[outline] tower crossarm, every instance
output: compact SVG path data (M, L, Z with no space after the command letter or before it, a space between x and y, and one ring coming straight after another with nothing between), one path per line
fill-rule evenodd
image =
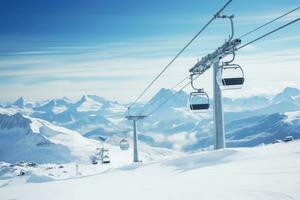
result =
M189 71L190 73L195 74L202 74L211 67L211 66L216 60L220 60L228 55L233 54L237 47L241 44L241 40L237 38L230 41L225 42L221 47L217 48L214 52L209 54L204 57L193 66Z

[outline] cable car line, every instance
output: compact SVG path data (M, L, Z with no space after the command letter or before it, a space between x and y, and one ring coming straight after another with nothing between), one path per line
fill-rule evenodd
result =
M299 18L297 18L294 20L290 21L290 22L283 25L271 31L266 33L259 37L241 46L236 49L237 50L239 50L259 40L271 34L284 28L300 20L300 16Z
M194 83L194 79L193 77L198 74L196 74L192 73L190 76L191 82L190 80L191 87L196 91L191 92L189 98L189 100L190 110L199 112L203 111L207 111L209 109L210 105L209 101L209 97L205 91L204 93L204 88L199 88L195 87ZM200 75L199 73L198 75ZM203 100L204 98L204 102Z
M169 101L174 97L178 95L179 93L180 92L184 89L189 85L190 85L190 82L187 83L176 92L168 98L163 102L157 106L154 110L147 114L147 116L150 116L158 110L165 104ZM193 80L197 79L200 75L199 73ZM186 80L186 79L187 78L183 79ZM183 82L182 80L181 82Z
M239 37L240 39L249 35L254 32L255 32L260 29L280 19L294 12L299 9L300 9L300 6L297 7L283 14L268 22L256 28L255 29L248 32L244 34Z
M171 90L176 90L174 89L185 81L191 77L189 75L187 76L182 80L174 85L174 86L169 89ZM141 112L137 115L142 115L142 112ZM157 99L154 103L158 101L160 99ZM147 114L146 116L148 116Z
M154 83L171 65L185 50L205 29L217 18L220 14L232 1L233 0L228 0L226 4L208 21L194 37L179 51L176 55L163 69L150 83L142 92L134 101L133 103L132 103L128 106L129 108L133 106L146 92Z
M243 45L238 48L236 48L236 52L237 51L259 40L273 33L290 25L300 20L300 18L298 18L294 20L273 30L251 41ZM174 97L191 83L189 82L186 84L175 93L158 106L158 107L151 112L146 115L149 116L151 115L158 110L166 103ZM186 80L188 77L182 80L182 81L175 85L176 86L177 86ZM194 80L198 78L201 74L197 74L199 75L195 77ZM241 79L240 81L242 81Z
M138 162L137 137L136 125L138 120L143 119L153 114L185 88L191 84L192 88L196 90L196 91L190 93L189 104L190 102L190 109L194 111L209 110L209 99L203 88L195 88L192 82L210 68L213 67L213 92L214 98L213 98L214 142L214 149L218 149L225 148L226 145L225 140L224 122L222 96L222 87L233 86L242 86L244 83L244 73L241 67L237 64L233 63L235 56L235 52L265 37L290 25L300 20L300 17L293 20L271 31L266 33L251 41L241 46L241 38L234 38L233 16L219 15L232 0L229 0L222 8L184 47L166 66L152 81L135 100L128 108L128 115L126 118L133 121L134 144L133 142L134 150L134 162ZM135 116L129 114L130 107L134 105L166 70L201 33L209 24L217 18L223 18L230 19L232 35L219 47L213 52L203 57L189 70L191 80L160 104L156 108L146 115L139 115ZM241 72L240 76L225 77L223 73L226 70L231 70L233 69ZM244 37L277 20L288 14L286 14L276 18L273 20L241 36ZM195 97L206 97L207 103L198 103L194 104L191 99ZM220 63L228 54L233 56L230 61L224 62L220 65ZM125 140L120 143L120 148L126 150L128 146ZM174 88L184 82L188 78L186 77L174 86ZM221 81L217 80L220 73ZM293 10L299 9L297 8Z
M171 88L171 90L174 90L175 88L186 80L190 78L189 74L188 76L187 76L182 80Z

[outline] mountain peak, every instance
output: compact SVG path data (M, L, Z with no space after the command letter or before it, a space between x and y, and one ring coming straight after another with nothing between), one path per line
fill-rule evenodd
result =
M172 96L173 92L172 90L164 88L161 88L148 102L147 104L151 104L155 103L155 104L162 101L164 99L170 97L168 96Z
M159 97L159 98L163 97L167 97L174 94L175 91L170 89L165 88L161 88L156 94L154 97L154 98L157 97L155 98Z
M80 100L80 102L84 102L87 101L88 98L87 95L83 95Z
M66 106L70 104L70 103L67 99L63 98L61 99L57 99L53 100L55 104L55 105L60 106Z
M276 103L284 101L288 101L293 102L295 96L296 97L300 95L300 90L296 89L298 88L286 87L283 91L275 96L272 101L274 103Z
M75 104L74 104L76 107L77 111L82 112L92 111L96 111L100 109L101 108L103 104L97 101L93 98L89 98L91 97L88 95L83 95L81 99Z
M66 101L64 102L70 103L71 101L72 100L67 97L63 97L61 100Z
M25 128L29 129L31 121L30 119L26 118L21 114L20 113L16 113L11 115L5 114L1 114L0 112L0 128L3 129L23 128Z
M171 110L176 107L181 107L186 106L186 104L188 99L188 95L183 91L178 92L175 96L172 96L177 92L174 90L165 88L161 88L146 104L144 107L144 110L149 111L153 110L159 106L163 105L163 109L161 109L161 111L164 109L171 109ZM174 97L173 98L169 99L170 97Z
M300 90L296 88L291 87L287 87L283 90L282 94L283 93L289 96L296 96L300 95Z
M107 100L104 98L100 96L94 95L87 95L87 97L91 99L100 103L104 103L108 101L109 100Z
M46 111L44 110L51 111L52 111L56 113L64 111L67 107L68 106L71 104L69 103L63 99L53 99L49 101L43 105L35 108L37 109L35 110L41 110Z
M20 107L24 107L28 105L31 105L32 107L32 104L22 96L18 99L17 99L13 105Z
M15 103L22 103L26 101L26 100L22 95L21 97L17 99Z

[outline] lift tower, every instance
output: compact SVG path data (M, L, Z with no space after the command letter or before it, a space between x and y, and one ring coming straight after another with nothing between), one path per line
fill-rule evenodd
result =
M139 162L138 153L138 146L137 141L138 143L137 127L137 121L143 119L148 116L140 115L129 115L129 114L126 116L127 120L132 120L133 122L133 162Z
M225 148L225 143L224 122L223 115L222 96L222 92L218 83L218 71L220 67L220 60L228 55L234 55L234 51L236 50L237 46L241 44L241 39L232 39L232 38L227 41L220 47L212 53L204 57L191 68L189 72L196 75L201 75L213 65L213 107L214 129L214 149L220 149Z

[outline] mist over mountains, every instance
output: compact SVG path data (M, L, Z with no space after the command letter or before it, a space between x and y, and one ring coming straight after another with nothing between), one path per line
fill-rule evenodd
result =
M256 146L262 143L268 144L278 139L282 139L286 136L291 135L296 138L300 138L300 89L288 87L273 97L255 96L232 99L223 97L226 135L228 147ZM72 101L65 97L61 99L52 99L42 102L34 102L21 97L14 102L1 106L1 109L10 112L23 114L25 116L45 120L55 125L70 129L78 132L82 135L89 138L95 138L108 141L114 141L112 137L126 137L130 138L132 133L132 126L131 122L125 119L127 109L127 105L95 95L84 95L77 101ZM138 127L139 139L149 145L174 149L185 151L195 151L212 145L212 135L213 125L211 108L207 113L195 114L191 112L188 107L188 93L181 92L161 107L161 108L145 119L138 122ZM162 102L177 91L163 88L145 104L140 104L131 110L134 113L141 113L147 115L157 108Z

